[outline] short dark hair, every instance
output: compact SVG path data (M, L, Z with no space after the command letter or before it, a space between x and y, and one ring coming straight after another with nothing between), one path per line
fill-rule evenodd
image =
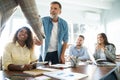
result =
M83 40L86 38L82 35L80 35L78 36L83 38Z
M53 2L50 3L53 4L58 4L60 9L62 9L62 8L61 4L57 1L53 1Z

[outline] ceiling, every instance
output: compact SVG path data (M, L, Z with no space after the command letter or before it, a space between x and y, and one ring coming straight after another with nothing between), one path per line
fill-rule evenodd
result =
M101 12L103 10L107 10L111 8L113 3L117 0L55 0L58 1L62 4L62 6L65 11L68 10L77 10L82 11L80 10L84 11L88 11ZM39 8L39 10L44 9L48 9L49 8L49 4L54 0L36 0L36 2Z
M63 19L65 19L70 22L75 22L79 21L80 22L84 21L85 18L88 19L92 20L91 19L97 20L96 19L98 20L100 17L99 15L105 10L107 10L111 9L115 1L115 3L120 0L55 0L56 1L60 2L62 6L62 14L60 16L65 18ZM51 2L54 1L54 0L35 0L37 5L38 11L41 17L48 16L49 14L49 10L50 6L49 8ZM19 13L21 12L20 8L15 15L15 16L22 17L24 17ZM94 15L94 19L93 17Z

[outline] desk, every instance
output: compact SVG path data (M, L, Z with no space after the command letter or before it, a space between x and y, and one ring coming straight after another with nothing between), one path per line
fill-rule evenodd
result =
M70 68L64 69L62 70L69 71L80 73L86 74L89 76L80 80L99 80L101 78L111 70L115 67L98 67L94 65L81 65L75 68ZM17 73L18 75L18 73L21 74L22 74L22 72L18 72L8 71L0 71L0 80L5 80L5 77L9 77ZM52 78L52 80L58 80L53 78Z
M99 80L101 78L111 70L115 67L98 67L94 65L84 65L76 68L70 69L69 68L65 70L72 70L70 71L81 73L86 74L89 76L80 80Z

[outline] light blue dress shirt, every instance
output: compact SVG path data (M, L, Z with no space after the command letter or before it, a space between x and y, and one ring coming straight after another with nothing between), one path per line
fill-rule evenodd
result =
M69 53L70 56L75 56L79 58L81 60L86 60L90 59L89 56L87 48L83 46L79 49L76 48L76 45L72 45L70 48Z
M60 58L60 56L62 49L62 42L68 42L68 25L66 21L59 17L58 20L58 48L57 46L58 54L58 58ZM45 58L48 48L48 46L50 42L51 34L53 26L52 20L48 15L47 17L43 17L42 20L43 25L44 29L45 37L46 35L45 42L45 47L44 52L41 53L42 57Z

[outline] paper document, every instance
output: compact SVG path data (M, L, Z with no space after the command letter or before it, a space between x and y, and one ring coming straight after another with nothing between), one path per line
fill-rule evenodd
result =
M71 71L66 72L68 71L58 70L60 71L48 72L42 73L45 75L56 78L56 79L65 80L77 80L87 77L88 75L80 73L70 72Z
M51 80L51 78L47 76L38 76L40 77L35 77L34 80Z
M50 67L59 68L68 68L72 66L69 64L53 64L55 65L51 65Z
M57 71L59 69L49 68L41 67L37 67L37 69L49 71Z

